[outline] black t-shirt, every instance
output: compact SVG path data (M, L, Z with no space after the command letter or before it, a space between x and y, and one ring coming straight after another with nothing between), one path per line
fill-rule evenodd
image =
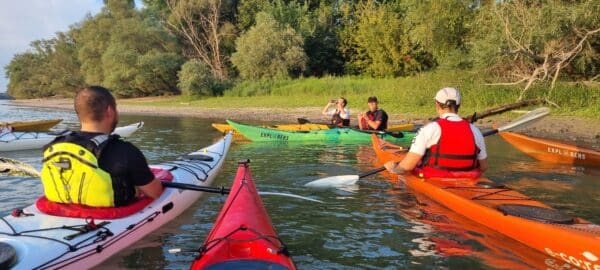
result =
M146 159L139 149L130 143L119 139L113 139L106 144L102 150L98 162L99 167L111 175L112 183L114 192L115 206L122 206L127 205L133 202L135 198L135 186L142 186L150 183L155 178L148 166ZM102 133L78 132L76 133L87 139L92 139Z
M383 130L387 129L388 116L386 112L385 111L381 109L377 109L375 112L369 111L368 110L366 114L368 119L372 121L381 121L379 126L377 130L383 131ZM366 128L370 130L373 129L369 126Z

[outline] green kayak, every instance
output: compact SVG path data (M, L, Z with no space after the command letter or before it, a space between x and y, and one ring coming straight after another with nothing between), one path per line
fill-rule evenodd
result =
M286 131L242 124L227 120L227 123L233 127L238 133L253 141L304 141L342 142L362 142L369 143L371 140L371 134L375 133L385 140L399 144L407 144L411 143L415 133L411 132L390 132L364 131L348 128L339 128L319 130L299 131Z

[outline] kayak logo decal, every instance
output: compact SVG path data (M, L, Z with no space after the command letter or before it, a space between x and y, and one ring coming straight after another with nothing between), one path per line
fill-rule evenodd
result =
M263 138L267 138L279 140L286 141L288 141L289 137L287 135L277 134L270 133L266 132L260 132L260 137Z
M545 248L546 253L554 258L562 259L562 260L575 266L582 269L593 270L600 270L600 264L594 263L598 261L598 259L594 254L588 251L583 252L582 254L585 259L581 259L574 256L569 255L563 252L558 251L554 251L549 248Z
M552 147L548 147L547 150L547 152L564 156L571 157L577 159L584 160L587 158L586 157L585 153L577 152L575 152L563 149Z

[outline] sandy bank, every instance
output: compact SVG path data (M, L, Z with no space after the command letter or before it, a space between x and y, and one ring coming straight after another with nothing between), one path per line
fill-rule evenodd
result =
M127 100L127 104L119 103L118 108L119 112L126 114L165 116L186 116L213 119L226 119L268 121L275 121L284 123L295 122L296 118L303 117L318 122L326 121L326 117L320 114L321 107L307 107L286 109L270 108L205 108L188 106L184 104L180 107L152 106L153 97L139 99ZM529 126L523 128L520 132L533 136L580 144L600 150L600 121L593 119L577 118L551 115ZM28 100L13 100L13 104L21 106L62 109L67 110L73 110L72 99L32 99ZM409 118L405 115L394 114L390 116L390 123L401 123L412 122L416 124L423 124L427 118ZM494 123L502 124L510 120L504 116L496 116L478 121L478 125L482 127L489 127ZM136 105L130 105L133 101Z

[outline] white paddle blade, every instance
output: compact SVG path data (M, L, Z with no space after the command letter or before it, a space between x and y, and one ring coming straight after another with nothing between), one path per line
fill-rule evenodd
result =
M0 172L10 175L17 176L25 175L26 176L39 177L40 173L34 168L30 165L19 161L7 158L0 157Z
M340 176L336 176L328 177L316 180L305 184L305 186L309 187L318 188L339 187L350 186L348 185L353 185L359 180L359 176L357 175L342 175Z
M275 196L290 197L305 200L313 202L322 203L323 203L322 201L315 199L314 199L307 197L294 194L285 193L273 192L266 192L261 191L257 192L262 196L267 195L273 195Z
M531 111L524 115L516 119L510 123L505 125L498 128L498 131L509 131L517 127L521 128L527 125L529 125L533 123L542 118L550 113L550 109L546 107L542 107Z

